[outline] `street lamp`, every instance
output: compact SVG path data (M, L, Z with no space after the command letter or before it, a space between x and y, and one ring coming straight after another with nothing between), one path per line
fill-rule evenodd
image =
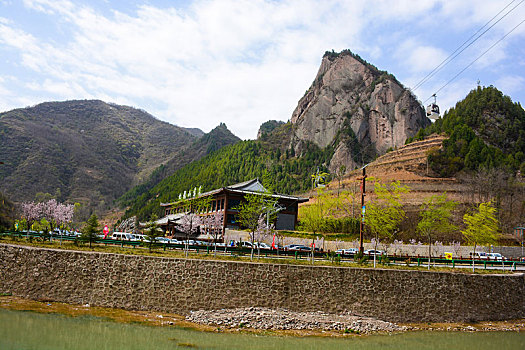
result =
M364 247L363 243L364 239L364 229L365 213L366 209L364 201L365 194L366 190L365 185L366 187L366 167L369 165L367 164L362 167L362 179L361 177L362 182L361 187L361 205L362 213L361 211L360 230L360 246L359 251L362 256L364 253Z

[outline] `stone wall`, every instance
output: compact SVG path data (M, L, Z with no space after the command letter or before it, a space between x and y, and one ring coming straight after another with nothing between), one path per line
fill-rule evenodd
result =
M0 244L0 293L11 293L19 297L138 310L148 310L183 314L196 309L214 309L256 306L275 308L281 307L297 311L321 310L328 312L350 311L390 321L404 322L417 321L469 321L525 318L525 278L523 274L503 275L476 275L363 268L323 267L163 258L58 250Z

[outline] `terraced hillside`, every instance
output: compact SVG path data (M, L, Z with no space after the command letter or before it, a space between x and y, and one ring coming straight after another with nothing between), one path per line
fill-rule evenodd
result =
M447 192L449 198L461 202L468 202L470 197L469 187L462 181L456 178L443 178L435 177L428 165L427 158L429 152L442 147L442 143L447 137L440 135L432 135L424 140L411 143L377 158L376 160L368 164L366 168L366 173L369 180L375 180L385 183L399 180L401 183L410 187L411 191L405 198L406 204L411 205L419 205L428 197L432 195ZM358 169L345 176L341 183L341 187L351 190L357 194L360 190L360 181L362 174L362 170ZM328 187L335 190L339 187L339 181L332 181ZM366 188L368 193L373 192L373 185L370 183Z
M433 135L430 137L421 141L414 142L387 153L379 157L367 166L367 173L372 176L377 176L382 178L389 177L396 180L441 181L444 179L435 179L427 165L428 152L442 147L442 142L447 137L440 135Z

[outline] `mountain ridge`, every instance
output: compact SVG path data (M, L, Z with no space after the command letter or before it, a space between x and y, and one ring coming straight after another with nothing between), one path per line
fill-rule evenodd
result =
M177 153L179 149L199 139L189 131L157 119L147 112L131 107L118 105L97 100L73 100L57 102L45 102L31 107L14 109L0 114L0 146L4 163L0 169L0 190L17 201L33 200L37 193L48 193L62 201L77 202L94 205L100 209L107 209L114 200L142 178L147 176L164 161ZM190 130L195 134L198 130Z

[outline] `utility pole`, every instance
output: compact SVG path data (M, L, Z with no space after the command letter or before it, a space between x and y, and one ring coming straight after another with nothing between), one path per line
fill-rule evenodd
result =
M363 238L364 234L364 230L365 210L365 205L364 201L366 189L365 187L366 183L366 166L368 165L364 165L362 169L362 173L361 196L361 209L362 207L360 226L360 251L359 249L360 254L364 254Z

